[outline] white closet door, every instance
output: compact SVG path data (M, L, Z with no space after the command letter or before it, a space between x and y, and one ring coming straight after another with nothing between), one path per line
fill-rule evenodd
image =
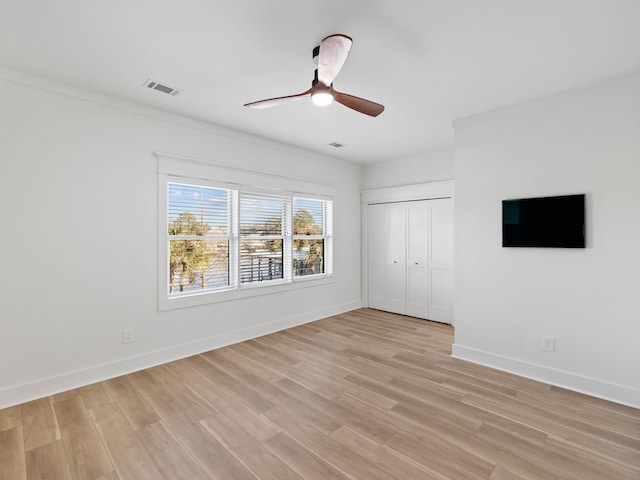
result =
M367 236L368 260L368 307L450 324L452 320L453 298L453 200L449 198L442 199L368 205L368 227Z
M406 225L407 221L406 214L406 206L401 203L387 205L387 226L386 230L387 240L386 301L386 310L394 313L403 314L407 314L406 307Z
M386 219L386 205L382 204L378 205L368 205L368 223L367 244L368 252L368 303L370 308L386 310Z
M427 201L407 202L407 314L419 318L428 318L428 295L429 283L428 279L429 225L429 207Z
M448 199L429 200L430 214L430 232L429 275L430 284L429 297L429 306L428 319L436 321L451 324L454 286L453 281L453 248L454 244L453 231L453 201Z

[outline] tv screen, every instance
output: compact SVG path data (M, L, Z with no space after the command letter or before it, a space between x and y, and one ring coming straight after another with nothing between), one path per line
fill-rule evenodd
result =
M585 248L585 194L574 195L506 200L502 200L502 247L545 247L568 248Z

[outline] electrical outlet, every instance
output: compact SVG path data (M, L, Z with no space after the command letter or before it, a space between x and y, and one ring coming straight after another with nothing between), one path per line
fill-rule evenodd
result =
M123 344L130 343L132 343L135 339L135 330L133 329L124 329L122 333L122 340Z
M543 351L551 352L555 352L555 337L543 336L542 338L542 342L541 347Z

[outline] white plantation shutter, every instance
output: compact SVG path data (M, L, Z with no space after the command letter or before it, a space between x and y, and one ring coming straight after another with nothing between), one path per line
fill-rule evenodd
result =
M269 281L284 281L290 279L290 219L290 197L249 192L242 192L240 196L240 220L239 224L240 236L240 284L246 284Z
M227 288L235 284L231 262L233 222L234 191L226 189L173 182L167 182L167 225L169 266L168 291L169 295L178 295Z
M170 222L186 212L192 213L197 221L210 227L210 231L201 233L206 234L228 235L230 230L229 219L230 197L229 190L204 186L175 183L169 182L168 187L168 218Z
M330 274L332 270L333 245L332 238L332 201L323 199L304 197L293 197L293 249L292 253L293 267L292 273L294 277L325 274Z
M240 235L263 236L273 235L282 236L287 233L283 230L287 225L286 217L288 212L287 205L289 199L286 197L252 193L242 191L240 199Z
M309 198L295 197L293 199L293 210L294 220L298 217L305 213L309 215L311 222L302 225L298 224L294 221L294 235L323 235L325 230L326 206L326 202L322 200ZM306 226L307 228L302 228Z

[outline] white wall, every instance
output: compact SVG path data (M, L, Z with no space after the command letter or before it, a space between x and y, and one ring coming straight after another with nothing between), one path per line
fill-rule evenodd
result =
M3 270L0 281L0 407L14 404L311 320L360 307L360 167L171 115L114 100L0 69L0 203L3 207L0 242ZM158 312L158 161L153 151L167 152L279 174L309 176L334 186L334 282L326 285L191 308ZM122 329L135 328L136 342L122 345Z
M430 152L422 155L365 165L363 176L363 188L366 190L436 182L453 179L453 151L449 149Z
M453 355L623 403L640 406L640 77L635 76L473 116L456 122L455 170L456 192L456 336ZM501 248L501 199L575 193L587 193L587 249ZM540 347L542 335L556 337L556 353L542 352Z

